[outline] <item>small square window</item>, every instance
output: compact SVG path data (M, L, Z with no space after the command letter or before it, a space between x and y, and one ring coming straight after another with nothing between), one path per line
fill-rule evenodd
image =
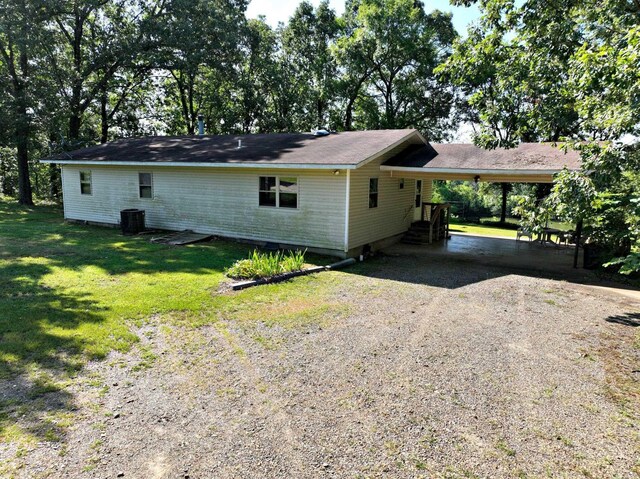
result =
M139 173L139 198L153 198L153 190L152 177L152 173Z
M92 180L90 171L80 171L80 191L82 195L92 195Z
M378 204L378 178L370 178L369 187L369 208L377 208Z
M264 177L259 177L259 205L284 208L297 208L298 192L298 179L295 177L288 177L266 176Z

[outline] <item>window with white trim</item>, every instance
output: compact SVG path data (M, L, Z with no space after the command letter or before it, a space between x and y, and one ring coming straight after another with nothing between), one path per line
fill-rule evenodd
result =
M266 206L284 208L298 208L298 181L297 177L272 176L261 176L259 179L259 206Z
M153 198L153 182L152 173L139 173L139 198Z
M378 178L369 178L369 208L378 208Z
M92 182L91 171L80 171L79 175L80 177L80 191L82 195L92 195Z

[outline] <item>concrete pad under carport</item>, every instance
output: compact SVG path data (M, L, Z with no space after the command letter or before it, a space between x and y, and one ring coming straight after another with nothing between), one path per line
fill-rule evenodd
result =
M573 267L574 247L559 245L543 245L536 241L519 241L509 238L488 237L466 234L457 234L453 233L450 239L427 245L413 245L398 243L384 250L384 254L395 255L410 255L418 258L441 261L462 261L480 265L506 267L516 270L576 273Z
M624 285L606 278L593 271L582 268L582 257L577 268L573 268L573 258L574 248L570 246L544 245L534 241L519 241L509 238L488 237L466 234L452 234L451 239L428 245L416 245L397 243L384 249L382 257L378 267L368 273L369 276L394 280L399 282L428 285L439 288L454 289L495 278L506 276L525 276L551 279L588 287L593 293L622 295L635 301L640 301L640 291L636 288Z

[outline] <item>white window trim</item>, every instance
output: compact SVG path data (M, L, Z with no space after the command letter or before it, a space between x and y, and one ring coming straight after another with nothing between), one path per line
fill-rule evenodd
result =
M93 177L92 170L80 170L79 173L79 178L80 192L81 196L93 196ZM90 179L88 183L90 188L90 193L83 193L82 190L82 184L87 182L83 182L82 177L83 173L89 173L90 177Z
M261 208L298 211L300 203L300 184L298 176L288 175L258 175L258 207ZM296 198L296 208L284 207L280 206L280 177L287 178L295 178L297 187ZM266 205L260 205L260 193L269 191L260 189L260 178L264 177L267 178L272 177L276 178L276 206Z
M368 188L367 203L368 209L375 209L379 208L380 188L380 177L369 177ZM376 206L372 207L371 205L370 207L370 201L371 195L373 192L371 190L371 180L373 179L377 180L377 189L375 193L376 195Z
M138 191L139 199L144 200L150 200L154 199L155 195L153 172L145 171L140 171L137 173L138 177ZM149 174L151 180L150 185L142 185L140 182L140 174ZM149 197L143 197L141 193L141 187L143 186L150 186L151 190L151 196Z

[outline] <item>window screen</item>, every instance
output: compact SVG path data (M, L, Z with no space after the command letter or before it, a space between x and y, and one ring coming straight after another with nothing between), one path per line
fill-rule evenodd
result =
M153 196L152 173L139 173L139 194L140 198L152 198Z
M92 195L92 180L90 171L80 171L80 190L82 195Z

